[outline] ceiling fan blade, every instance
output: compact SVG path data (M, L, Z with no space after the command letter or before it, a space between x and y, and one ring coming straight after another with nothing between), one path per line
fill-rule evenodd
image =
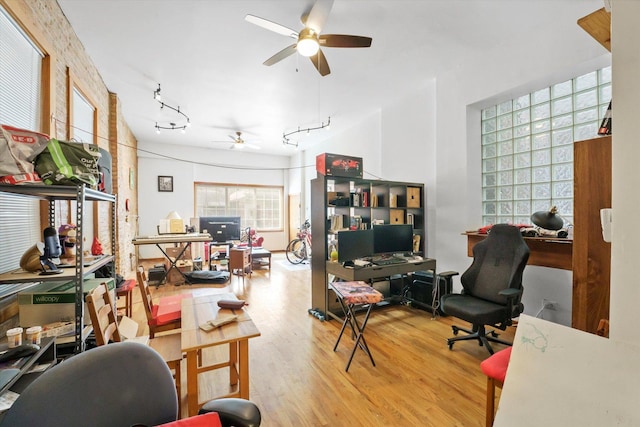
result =
M314 30L316 33L320 33L325 24L334 2L334 0L317 0L310 11L306 19L305 26Z
M296 52L296 43L285 48L274 55L268 59L263 63L263 65L270 66L286 58Z
M294 30L263 18L258 17L253 15L248 14L244 17L246 21L254 24L266 29L288 37L291 37L297 39L298 37L298 32Z
M323 76L330 74L330 69L327 61L321 49L319 49L316 55L313 55L309 57L312 62L319 73Z
M372 38L363 36L347 35L329 34L319 36L319 42L321 46L325 47L348 48L363 48L370 47L372 42Z
M236 141L236 137L232 135L228 135L228 136L231 140L235 142Z

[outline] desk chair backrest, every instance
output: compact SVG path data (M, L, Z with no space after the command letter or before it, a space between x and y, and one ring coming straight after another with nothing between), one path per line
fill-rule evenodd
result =
M507 298L498 294L500 291L509 288L521 289L523 272L529 256L529 249L517 227L505 224L497 224L492 227L487 238L473 246L473 264L461 275L461 282L465 293L489 301L503 305L507 303Z
M138 424L152 426L176 420L178 405L174 381L167 365L156 351L142 344L129 342L121 342L95 348L74 356L46 371L24 390L0 422L0 426L79 427L89 426L96 427L130 426Z
M122 339L118 326L116 314L114 310L114 304L112 300L106 283L102 283L87 295L86 300L87 306L93 327L97 346L107 345L110 341L119 343Z

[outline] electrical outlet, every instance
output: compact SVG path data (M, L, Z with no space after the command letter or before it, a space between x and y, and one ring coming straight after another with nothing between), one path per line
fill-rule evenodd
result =
M557 310L557 303L558 302L545 299L543 299L543 307L544 309L553 310Z

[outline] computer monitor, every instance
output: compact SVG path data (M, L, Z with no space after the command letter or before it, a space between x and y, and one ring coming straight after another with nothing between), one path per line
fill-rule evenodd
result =
M338 254L338 261L342 263L362 258L372 256L374 252L374 236L372 230L357 230L353 231L342 231L337 233L338 239L338 244L337 248Z
M205 231L211 235L214 242L227 242L241 239L241 234L240 217L200 217L200 233Z
M374 244L374 254L386 254L412 252L413 250L413 226L410 224L382 224L373 226Z

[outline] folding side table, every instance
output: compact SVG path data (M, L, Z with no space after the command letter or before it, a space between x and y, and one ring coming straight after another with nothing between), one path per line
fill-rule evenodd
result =
M355 342L345 370L347 372L357 349L359 346L369 357L374 367L376 365L364 337L364 333L366 326L372 307L377 303L381 301L383 297L381 293L363 281L354 281L350 282L333 282L328 285L335 293L345 314L345 318L339 335L333 350L336 351L347 325L350 326L353 338L355 335ZM356 309L367 304L366 313L360 325L356 317Z

